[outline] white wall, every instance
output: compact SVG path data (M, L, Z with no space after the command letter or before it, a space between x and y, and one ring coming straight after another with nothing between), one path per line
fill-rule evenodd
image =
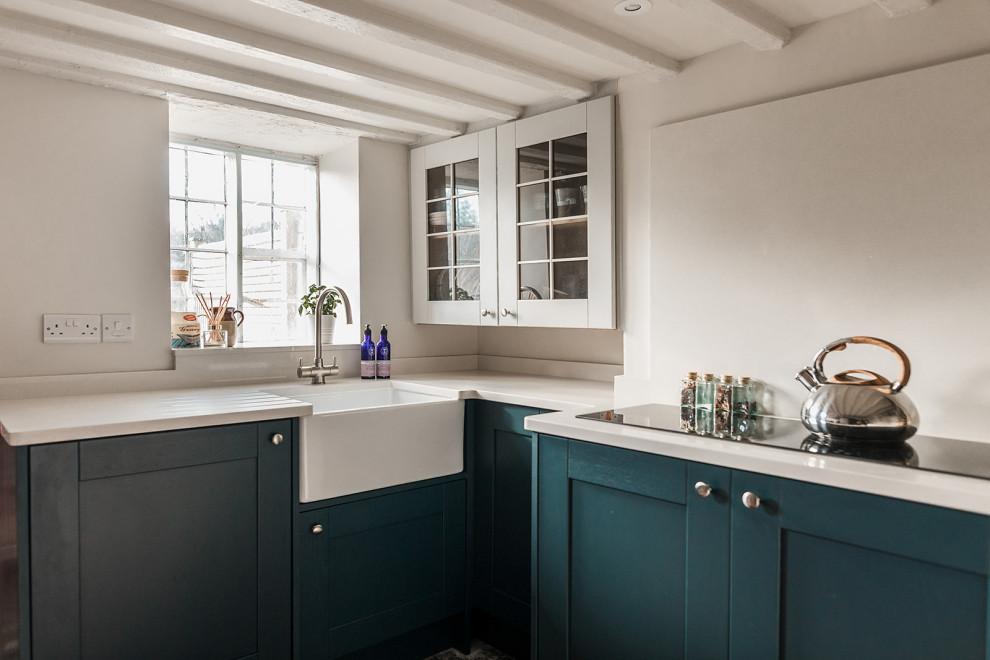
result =
M0 68L0 241L0 377L167 369L172 367L169 333L167 142L168 138L167 104L163 101ZM41 326L43 313L131 313L136 333L133 343L101 344L43 344Z
M906 185L903 198L890 200L873 219L860 217L857 228L867 237L884 236L884 255L919 255L919 232L930 237L932 223L945 228L958 243L950 249L929 251L927 278L907 277L911 288L901 291L897 274L878 281L863 249L856 251L859 259L843 260L843 288L860 277L869 296L857 291L841 309L847 325L822 325L822 318L835 319L828 312L811 319L788 305L774 306L775 297L788 302L797 282L818 283L818 273L837 266L842 255L833 241L810 273L779 273L779 283L766 285L768 277L758 277L760 306L755 304L750 324L775 331L763 334L745 331L745 343L731 337L733 319L720 318L703 306L686 309L674 289L674 255L697 254L697 263L711 267L705 279L739 279L740 253L770 263L795 265L818 256L807 246L820 237L820 228L801 226L798 218L788 232L775 220L769 233L757 226L748 239L730 247L717 240L709 247L662 223L650 200L652 179L648 134L655 127L984 53L990 51L990 5L983 0L940 0L926 11L892 20L874 6L796 31L793 41L779 52L760 52L745 46L732 47L688 62L679 76L661 84L630 76L619 81L620 168L623 326L625 330L625 376L617 380L617 401L626 404L649 400L674 403L680 374L688 366L717 372L747 369L750 375L767 381L778 391L778 414L795 415L804 389L791 379L823 343L850 334L882 333L906 350L917 366L908 390L920 407L923 434L987 439L981 410L990 409L990 388L982 384L990 374L983 334L990 319L990 300L974 300L971 307L954 296L961 273L970 272L978 279L965 282L967 292L978 286L984 259L968 240L985 246L986 224L971 207L962 215L951 186L927 186L926 208L944 210L906 228L897 224L912 191ZM730 210L699 229L714 237L727 233L740 239ZM901 326L882 326L874 322L885 299L907 308L890 310ZM974 109L951 104L937 121L952 124ZM926 135L931 117L916 123L914 138ZM908 325L923 325L931 338L922 342ZM972 90L988 102L986 86L976 80ZM749 124L747 129L773 133L773 125ZM866 158L876 146L866 139L860 155ZM961 313L946 325L944 316L955 309ZM912 121L901 116L897 124L907 130ZM742 159L728 159L727 166L740 168ZM865 333L856 319L870 320ZM989 135L973 136L983 146ZM950 148L939 142L940 158ZM752 221L752 211L739 214Z
M354 324L342 327L343 315L338 309L338 332L347 332L338 340L359 343L364 325L371 324L375 341L383 324L387 325L397 371L406 359L420 357L473 355L478 352L477 331L468 327L415 325L412 320L410 233L409 229L408 150L405 146L363 139L321 157L321 203L323 220L321 276L325 282L341 285L351 296Z

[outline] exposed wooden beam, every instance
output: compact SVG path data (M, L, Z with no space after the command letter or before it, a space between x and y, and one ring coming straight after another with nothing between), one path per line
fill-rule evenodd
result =
M931 6L935 0L875 0L876 4L880 6L890 17L897 17L923 10Z
M418 135L375 126L343 120L285 107L128 75L0 50L0 66L23 71L121 91L164 99L174 102L195 105L209 104L251 111L270 116L274 121L286 117L312 125L315 130L330 130L333 134L348 137L366 137L386 141L414 145L418 140Z
M464 132L464 124L345 94L321 87L225 64L165 49L109 37L87 30L31 17L14 12L0 11L0 48L20 52L50 56L55 53L72 62L79 56L96 58L112 70L116 68L137 69L144 76L246 98L353 121L387 126L399 130L445 136L457 135Z
M739 39L761 50L781 49L790 39L791 35L790 29L778 19L748 0L669 0L674 4L700 16Z
M441 30L408 17L395 14L360 0L248 0L254 3L348 32L441 59L453 61L481 72L524 84L557 96L578 100L591 96L596 91L593 83L521 58L510 52L471 41L451 32Z
M380 89L435 101L440 100L453 105L481 112L488 117L504 120L516 119L524 111L521 106L407 73L399 72L383 66L319 48L310 46L173 7L143 0L43 0L57 6L86 5L90 13L96 8L109 18L117 22L219 49L342 79L358 81Z
M680 64L671 57L636 43L542 2L515 0L450 0L454 3L520 28L528 30L541 36L658 80L670 78L680 70Z

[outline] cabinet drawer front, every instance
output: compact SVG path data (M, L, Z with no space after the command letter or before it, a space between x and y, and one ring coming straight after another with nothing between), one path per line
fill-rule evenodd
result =
M79 442L80 480L86 480L247 458L257 457L257 426L253 424L210 427L176 431L114 437Z
M584 442L570 441L568 460L568 478L681 504L685 504L686 463L681 460Z
M783 528L884 552L986 575L990 572L990 519L976 514L868 494L785 480L782 484L781 524Z

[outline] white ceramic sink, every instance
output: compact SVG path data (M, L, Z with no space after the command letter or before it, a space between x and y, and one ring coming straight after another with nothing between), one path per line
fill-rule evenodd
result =
M300 502L310 502L457 473L463 470L463 429L464 401L398 389L387 383L355 384L354 389L330 386L272 388L265 391L309 403L314 406L314 414L300 419Z

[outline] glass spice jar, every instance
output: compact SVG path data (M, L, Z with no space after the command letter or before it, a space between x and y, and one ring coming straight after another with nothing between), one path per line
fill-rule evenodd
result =
M710 373L706 373L699 376L696 387L695 404L696 431L701 434L711 434L713 431L713 419L715 395L715 388L714 375Z
M695 413L697 386L697 372L687 372L686 377L681 380L680 399L680 428L685 431L692 432L696 432L696 417Z

